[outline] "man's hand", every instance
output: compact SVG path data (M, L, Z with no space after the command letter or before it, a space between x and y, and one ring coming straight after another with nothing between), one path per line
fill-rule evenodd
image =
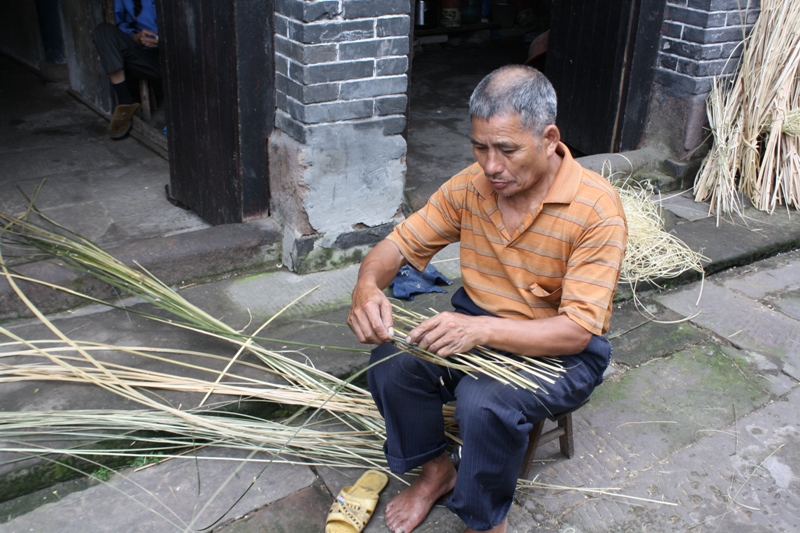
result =
M421 348L442 357L448 357L456 353L465 353L483 342L480 340L481 322L481 317L468 316L459 313L445 312L436 315L424 321L410 332L406 340L411 344L416 344Z
M391 304L382 290L389 285L397 272L406 262L398 247L389 240L383 240L374 247L366 256L359 271L358 281L352 295L352 306L346 322L362 343L380 344L391 341L394 333L392 327L393 321Z
M154 48L158 46L158 35L151 31L144 29L141 32L133 34L133 39L136 44L150 48Z
M380 344L391 341L394 333L392 326L393 322L391 304L385 294L377 286L366 283L359 283L354 290L352 297L352 306L346 322L356 335L359 341L363 343Z

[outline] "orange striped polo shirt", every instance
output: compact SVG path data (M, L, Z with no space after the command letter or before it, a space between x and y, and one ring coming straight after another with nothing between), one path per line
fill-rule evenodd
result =
M627 240L627 227L619 196L613 186L601 176L580 166L561 142L556 151L564 158L555 179L542 204L524 218L517 230L509 231L504 225L497 203L497 195L477 162L449 180L434 194L426 205L395 228L388 238L395 243L412 266L422 271L432 256L448 244L459 241L463 285L467 293L482 309L501 317L517 319L535 319L565 314L593 334L602 334L607 331L612 310L612 301Z

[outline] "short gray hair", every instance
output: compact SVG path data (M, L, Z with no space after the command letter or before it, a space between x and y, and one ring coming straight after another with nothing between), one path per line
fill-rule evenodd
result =
M548 125L556 123L557 99L555 91L548 79L538 70L522 65L510 65L500 68L487 75L478 85L469 100L469 117L487 120L495 116L519 114L522 126L536 136L541 135Z

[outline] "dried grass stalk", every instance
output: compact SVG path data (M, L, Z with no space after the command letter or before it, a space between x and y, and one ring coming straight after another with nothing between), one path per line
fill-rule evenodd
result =
M800 208L800 176L798 172L798 142L800 99L800 2L788 2L784 0L762 0L760 15L749 36L745 41L738 73L729 88L718 80L709 98L708 112L714 143L695 181L695 198L699 201L711 200L711 211L718 213L742 212L737 193L745 194L758 209L772 213L780 205Z

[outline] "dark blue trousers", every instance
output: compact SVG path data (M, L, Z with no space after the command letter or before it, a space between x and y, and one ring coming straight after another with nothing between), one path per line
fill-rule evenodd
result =
M611 345L604 337L594 336L583 353L558 358L567 370L552 384L542 383L543 391L535 393L505 385L484 375L478 375L476 379L454 370L424 361L387 344L376 347L372 352L371 364L383 360L368 371L370 391L386 423L387 435L384 449L390 469L396 473L405 473L441 455L446 447L442 407L446 402L457 401L455 416L464 443L456 486L446 505L474 530L488 530L502 522L512 504L517 478L528 442L528 435L534 424L552 414L568 410L586 399L600 382L611 357ZM461 289L452 297L456 311L473 315L487 315Z

